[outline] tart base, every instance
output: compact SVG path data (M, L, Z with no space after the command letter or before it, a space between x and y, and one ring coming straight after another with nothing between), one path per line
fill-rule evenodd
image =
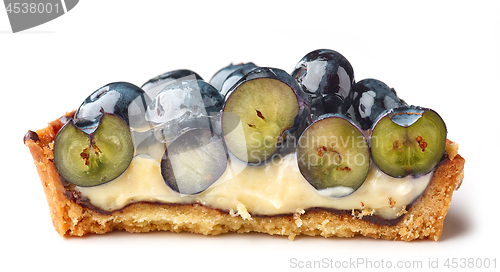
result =
M428 239L437 241L442 234L444 219L449 208L453 193L461 185L465 160L456 153L458 146L448 141L447 150L449 156L441 161L424 193L414 202L396 225L378 224L361 219L361 215L355 212L349 213L337 213L322 209L311 209L293 214L269 216L259 216L243 217L197 204L182 205L138 202L131 204L120 210L107 213L102 213L79 203L77 196L67 198L67 194L76 194L65 189L53 162L53 140L65 121L65 117L49 123L46 128L37 131L38 139L27 138L24 145L28 146L32 155L45 192L53 224L57 232L62 236L82 236L90 233L101 234L117 230L124 230L130 232L166 231L179 232L189 232L207 235L216 235L229 232L245 233L256 232L288 236L291 241L298 235L333 237L352 237L356 235L391 240L411 241L417 239ZM69 112L67 118L73 115Z

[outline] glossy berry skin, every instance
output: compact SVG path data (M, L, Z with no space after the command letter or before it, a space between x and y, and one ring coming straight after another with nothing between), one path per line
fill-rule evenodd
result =
M230 74L239 69L248 65L251 66L255 66L254 64L250 62L250 63L231 64L221 69L213 75L209 82L210 84L220 91L224 82L228 77Z
M186 109L190 107L186 104L203 104L204 107L207 114L220 112L221 109L224 103L224 99L217 89L216 89L210 84L202 80L190 79L183 79L167 84L164 89L155 96L153 103L157 104L159 100L163 100L168 103L162 106L174 111ZM174 100L178 100L170 97L171 95L175 95L173 91L180 91L175 98L179 98L185 95L187 96L181 98L186 102L178 102L181 104L169 103ZM154 108L151 102L148 107L153 110ZM192 96L187 93L193 92L197 95ZM174 104L179 109L171 108ZM196 109L188 109L195 111L201 109ZM203 101L197 101L199 97Z
M210 84L206 82L201 80L197 80L198 86L200 90L207 114L218 112L220 112L222 108L224 103L224 99L223 97L217 89Z
M192 79L203 80L203 78L193 71L185 69L178 69L180 70L175 70L164 73L160 75L149 80L140 87L150 96L151 100L162 90L164 86L176 80L183 79Z
M347 110L346 105L349 93L354 82L354 74L352 66L345 57L336 51L325 49L319 49L311 52L304 56L299 62L292 73L292 77L296 80L306 95L313 119L327 113L339 113L344 114Z
M231 87L240 79L248 73L257 67L255 64L251 63L247 63L239 65L240 67L228 75L224 81L220 89L221 96L225 96Z
M212 127L216 132L220 131L217 125L213 126L212 122L217 123L218 117L220 120L220 111L223 105L223 98L219 92L211 85L201 80L178 80L167 85L156 96L153 101L149 105L145 114L145 119L151 123L157 140L163 142L169 142L173 140L186 129L193 128L207 128Z
M106 112L115 114L119 116L133 129L140 130L149 128L148 122L144 118L145 110L151 101L151 100L142 89L133 84L125 82L115 82L106 85L100 88L86 98L80 106L75 114L75 118L84 119L82 118L93 119L101 113L101 109Z
M398 97L394 89L389 87L382 81L375 79L364 79L355 83L351 93L352 99L348 109L348 113L352 120L364 130L370 129L379 116L385 111L389 109L405 105L407 104Z

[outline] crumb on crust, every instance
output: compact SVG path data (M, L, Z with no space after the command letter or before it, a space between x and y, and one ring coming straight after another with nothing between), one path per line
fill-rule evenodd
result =
M458 150L459 146L458 143L454 142L451 141L447 139L446 142L445 150L448 155L448 157L451 161L452 160L458 155Z

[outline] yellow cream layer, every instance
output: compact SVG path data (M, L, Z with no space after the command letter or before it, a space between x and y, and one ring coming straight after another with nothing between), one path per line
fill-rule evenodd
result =
M92 204L104 210L117 210L133 202L144 201L171 203L196 203L237 214L245 218L251 218L251 214L266 215L300 213L309 208L317 207L344 210L363 210L363 214L375 214L387 219L396 218L405 212L405 207L411 203L424 191L432 177L431 173L416 179L412 177L400 178L393 178L385 174L372 164L367 179L361 187L350 195L338 198L329 196L330 192L326 191L320 192L313 187L304 179L299 170L296 159L296 154L292 153L280 159L263 166L247 166L233 158L222 176L209 188L203 192L195 195L182 195L169 188L165 183L161 175L159 162L147 156L136 156L127 170L118 178L105 184L94 187L77 187L84 197L88 197Z

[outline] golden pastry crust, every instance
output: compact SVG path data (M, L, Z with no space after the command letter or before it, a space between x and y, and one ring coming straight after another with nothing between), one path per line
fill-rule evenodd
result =
M330 237L351 237L357 235L375 238L409 241L417 239L429 239L437 241L442 234L444 219L450 205L453 192L460 187L463 178L464 160L457 152L458 145L448 142L446 151L454 155L441 161L424 193L415 201L397 224L393 225L377 224L360 218L358 213L341 213L320 209L312 209L293 214L270 216L253 216L249 218L214 209L199 204L179 205L181 204L133 203L120 210L109 213L103 213L78 203L77 197L67 197L68 192L64 187L53 163L52 141L63 124L61 120L50 122L48 127L37 131L38 139L25 139L25 145L29 147L46 195L53 224L57 232L62 236L80 236L90 233L100 234L116 230L125 230L129 232L167 231L180 232L184 231L208 235L216 235L229 232L258 232L272 234L285 235L292 239L297 235L304 235ZM65 116L72 116L71 112Z

